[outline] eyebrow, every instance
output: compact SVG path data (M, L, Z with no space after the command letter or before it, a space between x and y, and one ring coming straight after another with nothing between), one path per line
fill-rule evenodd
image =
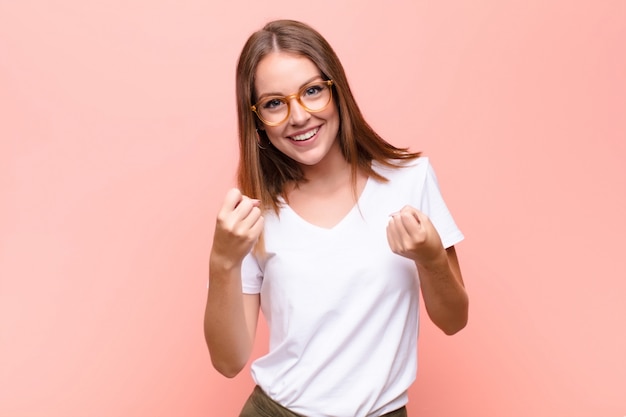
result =
M277 92L271 92L269 93L265 93L261 95L258 96L258 100L260 100L266 97L275 97L273 96L281 97L285 97L287 96ZM322 75L319 74L315 76L302 83L298 89L298 90L305 86L306 85L314 81L319 78L323 79Z

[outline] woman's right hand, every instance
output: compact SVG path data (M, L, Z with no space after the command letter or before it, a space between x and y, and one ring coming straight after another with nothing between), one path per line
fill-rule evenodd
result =
M264 226L264 220L261 212L259 200L249 198L241 193L239 189L233 188L227 192L224 202L217 216L211 257L213 261L217 261L226 267L233 267L239 264L250 251L260 235Z
M260 299L258 294L244 294L242 290L241 268L242 262L258 239L264 227L264 222L259 201L245 196L237 189L231 189L226 194L224 202L217 215L214 237L209 263L209 286L204 321L204 333L214 367L225 376L234 377L243 369L249 358L253 347L259 310Z

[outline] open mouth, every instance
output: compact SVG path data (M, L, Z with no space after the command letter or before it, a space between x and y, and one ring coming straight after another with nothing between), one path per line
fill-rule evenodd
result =
M315 136L319 130L319 126L305 133L298 135L290 137L291 140L299 142L308 140Z

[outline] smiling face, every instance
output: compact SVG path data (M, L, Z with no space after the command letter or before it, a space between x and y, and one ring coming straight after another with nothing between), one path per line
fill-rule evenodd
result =
M268 126L261 123L261 128L265 131L273 146L287 156L299 163L303 169L317 165L330 158L338 157L341 153L338 144L337 136L339 128L339 115L334 100L320 112L310 113L304 109L296 99L292 97L289 102L290 108L290 114L287 120L278 126ZM313 81L323 80L320 71L312 61L303 56L282 52L274 52L265 56L258 64L255 76L255 86L256 96L259 101L268 96L289 96L297 92L304 86Z

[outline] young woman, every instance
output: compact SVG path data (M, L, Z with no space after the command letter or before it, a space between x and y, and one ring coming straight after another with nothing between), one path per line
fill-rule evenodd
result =
M239 58L236 77L240 145L239 188L228 191L218 215L210 259L209 289L205 317L205 335L214 368L229 378L238 374L250 358L260 309L268 323L270 334L269 353L253 362L252 373L257 385L240 416L295 416L335 417L406 416L407 390L414 380L417 367L418 302L421 289L429 318L448 335L458 332L467 322L468 304L454 245L464 239L444 203L428 159L387 143L368 126L352 96L341 62L321 34L299 21L272 21L249 38Z

